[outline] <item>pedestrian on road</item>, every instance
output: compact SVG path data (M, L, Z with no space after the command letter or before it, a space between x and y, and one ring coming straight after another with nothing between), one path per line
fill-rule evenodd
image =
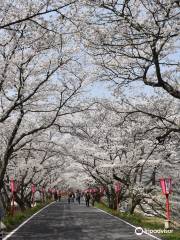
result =
M69 205L71 200L72 194L70 191L68 194L68 203Z
M54 193L54 199L57 203L58 197L57 190L55 190Z
M89 207L90 195L88 191L85 195L85 198L86 206Z
M72 192L72 202L74 202L75 196L74 192Z
M76 195L76 199L79 204L80 204L80 201L81 195L79 191L77 191Z
M59 190L58 195L58 199L60 203L61 200L61 191Z
M94 193L92 193L92 205L93 207L96 199L96 194Z

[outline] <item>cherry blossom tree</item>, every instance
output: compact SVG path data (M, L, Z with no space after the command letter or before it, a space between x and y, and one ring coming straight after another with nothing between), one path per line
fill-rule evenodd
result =
M82 70L80 73L81 65L78 59L78 48L74 41L73 23L68 18L75 12L70 8L71 2L67 3L52 1L34 2L29 0L26 7L18 1L14 10L14 4L6 1L1 4L1 29L2 37L0 41L0 57L1 61L0 74L0 137L0 145L1 149L0 158L0 189L4 188L4 178L7 173L7 168L15 159L17 168L21 168L20 163L24 164L22 157L17 158L21 149L24 153L20 156L26 156L27 152L23 149L30 146L35 138L46 131L57 122L59 123L62 116L81 111L80 102L80 96L81 90L86 84L86 78ZM67 18L65 19L62 14L61 10L65 12ZM35 158L30 158L29 162L33 162ZM48 15L52 11L54 15ZM14 16L11 12L14 11Z
M57 172L59 173L58 176L63 168L65 161L59 147L52 141L51 137L46 132L35 137L27 144L23 147L18 150L19 151L14 152L8 165L7 168L5 180L5 184L3 188L4 191L9 200L7 203L11 201L10 184L10 179L13 178L16 182L16 187L15 198L21 209L25 209L26 206L31 206L31 187L33 183L40 195L42 188L48 188L52 187L52 183L57 179Z
M55 31L55 29L53 28L48 28L48 19L56 16L58 17L56 18L61 18L62 20L66 17L67 11L66 11L68 7L71 7L71 5L75 4L76 1L62 1L60 2L56 0L34 1L28 1L24 5L24 1L20 0L12 1L6 0L2 2L1 1L0 10L1 8L0 15L0 20L1 24L0 25L0 30L4 30L8 31L15 30L18 25L24 23L30 23L30 22L35 24L35 26L40 27L47 30ZM54 17L53 22L55 19Z
M82 1L86 7L82 7L80 20L84 19L82 26L82 34L86 47L89 49L89 53L94 56L96 63L102 71L98 71L99 80L109 81L119 87L133 86L141 83L151 87L161 89L175 98L180 99L179 78L179 22L179 1L169 0L152 1L144 0L128 0L100 1Z
M162 104L165 99L159 100L159 105L153 106L157 99L149 99L149 102L144 102L135 105L143 111L130 112L135 108L127 103L118 102L114 103L109 101L101 102L92 110L85 113L80 113L78 120L70 122L63 132L66 132L71 125L70 132L75 138L74 142L70 145L70 149L73 149L72 156L77 162L81 163L86 173L94 180L97 186L105 186L111 208L115 205L114 201L116 201L115 196L114 185L117 181L121 183L122 187L122 191L119 198L120 202L126 203L129 212L133 213L137 206L145 212L144 203L154 210L153 211L162 216L162 198L160 202L160 193L159 178L164 174L177 175L178 159L177 149L179 144L179 138L174 136L168 139L163 142L158 140L161 135L165 128L170 127L167 122L173 119L176 123L176 100L170 104ZM162 119L149 116L143 112L149 111L153 115L161 115Z
M11 177L15 177L19 185L16 195L17 201L22 209L31 204L31 184L34 183L39 191L43 187L53 187L74 188L78 185L83 186L104 187L110 207L117 207L117 197L114 186L117 181L121 184L121 191L118 196L120 207L126 207L127 212L132 213L138 208L143 211L147 212L147 205L155 213L162 215L163 201L160 196L159 177L173 174L176 183L174 187L177 194L179 186L179 135L180 131L179 110L179 103L180 93L178 76L179 66L178 54L179 32L179 1L168 0L152 1L145 0L89 1L60 1L54 0L28 1L25 6L21 0L10 1L6 0L0 4L0 117L0 188L3 192L2 198L11 201L9 183ZM116 98L104 99L89 99L85 94L88 90L87 84L94 81L107 81L114 84L116 88ZM130 87L141 87L145 85L154 88L154 92L135 94L131 95L129 91Z

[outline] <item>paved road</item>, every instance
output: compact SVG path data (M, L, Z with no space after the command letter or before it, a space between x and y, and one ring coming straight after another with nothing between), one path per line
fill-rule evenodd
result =
M7 239L12 240L153 240L150 236L145 235L137 236L133 227L126 224L118 219L111 216L95 208L87 207L83 204L79 206L77 203L71 203L70 205L65 202L60 203L54 203L45 209L35 216L19 229L10 237Z

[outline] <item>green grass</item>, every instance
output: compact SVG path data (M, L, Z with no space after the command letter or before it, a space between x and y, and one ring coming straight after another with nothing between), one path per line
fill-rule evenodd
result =
M15 212L14 216L10 215L4 217L3 222L6 226L6 231L10 231L17 227L19 225L28 218L45 206L47 205L47 203L45 204L38 203L35 207L26 209L26 210L22 212L23 211L19 211Z
M164 229L164 219L156 217L146 217L143 215L139 213L135 213L131 215L127 213L123 213L109 208L103 203L95 203L95 207L99 208L105 211L126 221L138 227L142 227L144 229L153 229L151 230L160 229ZM160 237L161 235L163 239L168 240L180 240L180 229L173 229L173 233L160 234Z
M165 238L163 239L170 240L180 240L180 230L174 230L173 233L167 234L163 234L161 235Z

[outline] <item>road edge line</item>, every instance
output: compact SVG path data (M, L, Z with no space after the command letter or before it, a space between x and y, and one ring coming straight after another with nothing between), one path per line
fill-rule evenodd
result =
M16 228L9 233L8 235L3 238L3 240L5 240L9 238L16 232L24 225L35 216L48 207L55 202L51 202L51 203L47 205L41 209L37 212L32 215L32 216L27 219Z
M134 225L133 225L126 221L122 219L107 212L103 210L96 207L93 208L95 208L102 212L107 214L108 215L113 217L123 222L132 227L136 229L138 227ZM162 239L157 237L149 233L145 232L142 232L145 234L152 237L153 238L157 240L164 240Z

